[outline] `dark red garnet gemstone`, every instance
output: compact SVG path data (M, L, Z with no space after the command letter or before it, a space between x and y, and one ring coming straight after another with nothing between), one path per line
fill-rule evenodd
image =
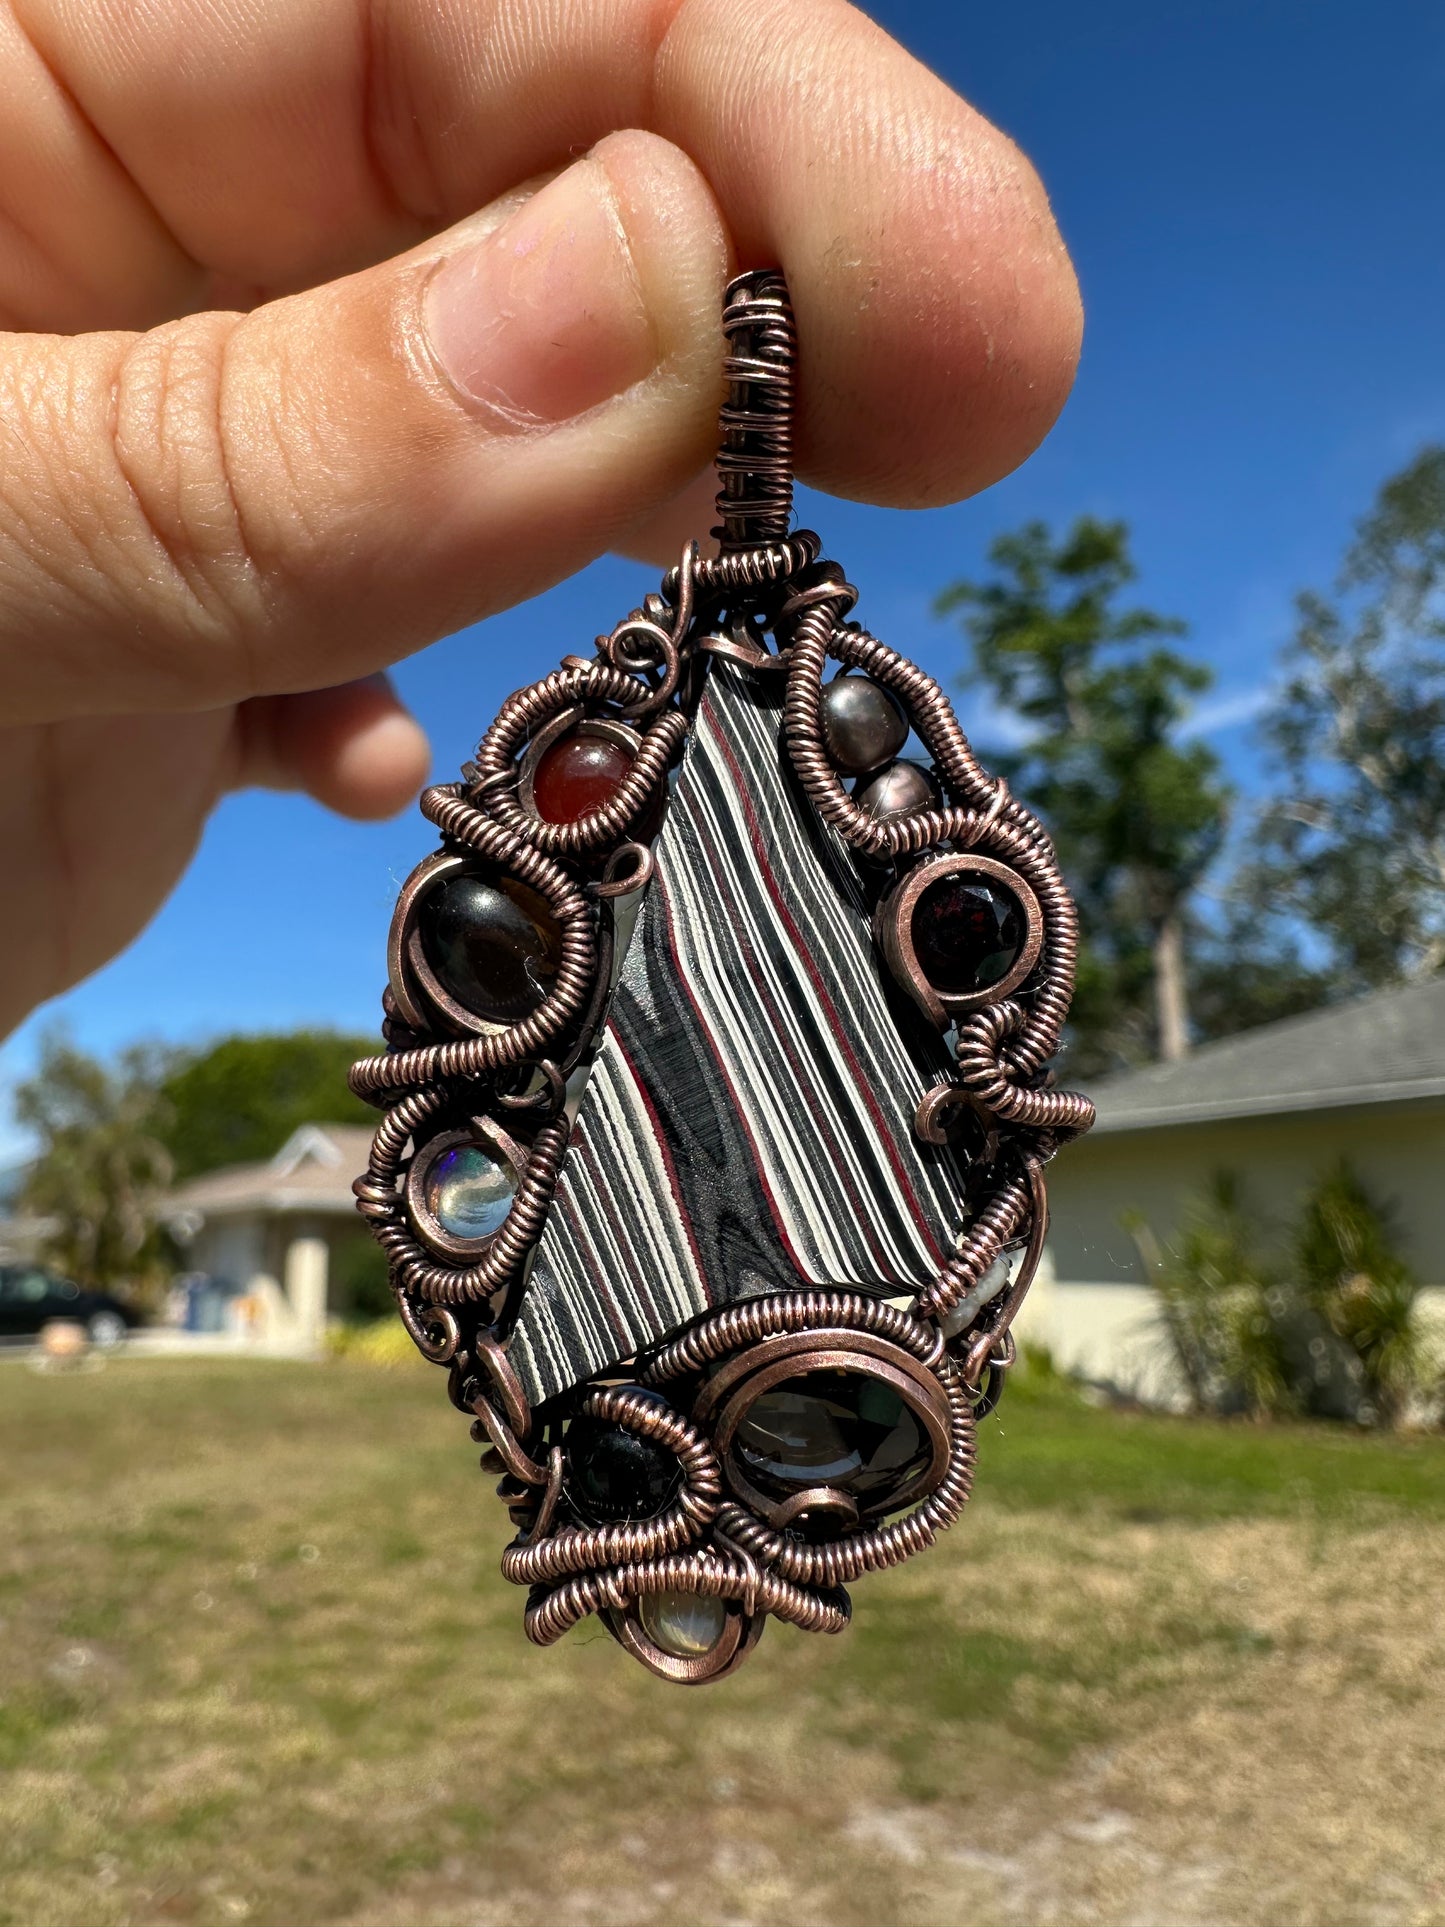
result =
M462 1008L489 1022L508 1025L528 1016L541 1004L554 983L561 958L561 930L547 903L537 892L505 875L490 879L459 872L428 892L417 908L417 919L423 952L440 985Z
M964 874L947 875L923 890L912 913L911 931L915 955L929 983L942 994L966 995L983 991L1002 980L1019 957L1026 935L1026 919L1021 906L1012 893L985 876Z
M560 824L574 822L610 801L631 768L633 757L627 747L597 735L572 733L561 738L544 751L533 774L532 797L534 810L544 821Z

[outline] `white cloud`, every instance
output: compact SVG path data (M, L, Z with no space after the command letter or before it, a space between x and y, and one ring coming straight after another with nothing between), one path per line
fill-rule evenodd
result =
M1222 692L1200 703L1187 720L1182 733L1186 736L1208 736L1255 720L1268 706L1274 694L1274 684L1266 682L1246 688Z

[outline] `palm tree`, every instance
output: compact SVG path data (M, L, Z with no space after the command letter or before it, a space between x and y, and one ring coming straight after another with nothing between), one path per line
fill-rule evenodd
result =
M22 1208L49 1223L42 1254L61 1271L88 1285L141 1295L160 1282L165 1263L154 1208L172 1178L173 1162L159 1136L165 1120L159 1087L164 1061L157 1051L138 1046L124 1052L109 1067L80 1049L63 1033L51 1032L43 1039L37 1073L17 1088L14 1105L18 1121L36 1133L40 1148L18 1199Z

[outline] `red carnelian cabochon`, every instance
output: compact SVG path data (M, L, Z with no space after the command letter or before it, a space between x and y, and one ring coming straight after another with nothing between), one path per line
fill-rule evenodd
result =
M627 748L599 736L574 734L563 737L543 752L533 776L533 803L537 814L546 821L559 824L574 822L611 799L631 767L632 757Z

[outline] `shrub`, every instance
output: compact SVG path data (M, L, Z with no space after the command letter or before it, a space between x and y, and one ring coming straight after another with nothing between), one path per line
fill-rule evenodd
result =
M1261 1255L1262 1231L1245 1209L1238 1177L1217 1172L1203 1196L1189 1207L1172 1245L1162 1248L1140 1217L1129 1222L1158 1293L1166 1345L1195 1410L1281 1416L1298 1414L1370 1425L1394 1425L1428 1381L1417 1315L1418 1284L1398 1251L1388 1209L1374 1199L1343 1160L1307 1191L1280 1258Z
M330 1354L348 1361L391 1369L425 1363L400 1319L393 1314L364 1325L333 1324L327 1331L327 1349Z

